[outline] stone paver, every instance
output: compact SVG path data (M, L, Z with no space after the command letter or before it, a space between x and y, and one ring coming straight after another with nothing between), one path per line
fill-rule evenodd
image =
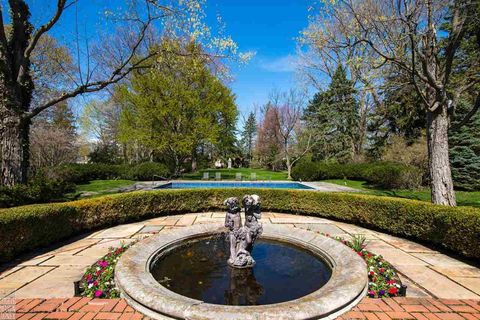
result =
M19 299L6 301L2 304L6 307L2 315L2 319L32 319L37 320L46 319L77 320L81 319L100 320L147 320L148 318L129 307L123 299L56 298L58 299ZM468 300L439 300L412 298L371 299L365 298L356 306L336 319L342 320L347 319L359 319L386 320L395 319L442 320L456 319L461 320L475 320L480 319L480 301Z
M418 284L436 297L442 298L479 299L480 297L472 291L464 287L460 284L434 271L426 266L410 265L398 265L396 269L409 278L413 280Z
M35 298L55 297L70 298L73 294L73 281L80 279L86 268L107 253L109 247L117 247L124 243L132 242L165 230L180 228L190 224L214 223L222 225L224 221L224 212L205 212L203 213L179 215L149 219L142 222L122 225L95 232L72 240L68 243L60 244L50 250L30 254L0 267L0 292L20 298ZM414 242L343 222L338 222L322 218L309 217L280 213L265 212L262 219L264 223L276 223L349 238L357 234L363 234L367 239L367 250L377 254L381 254L398 270L403 282L408 285L407 297L427 297L457 299L461 298L480 299L480 269Z

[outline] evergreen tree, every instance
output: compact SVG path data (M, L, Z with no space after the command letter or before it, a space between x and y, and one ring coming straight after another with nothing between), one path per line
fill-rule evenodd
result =
M249 116L245 122L244 127L242 132L241 143L244 153L246 159L251 162L253 155L254 142L257 128L256 118L254 112L250 112Z
M397 70L391 70L384 85L385 88L383 92L384 100L378 104L371 117L370 122L368 127L370 144L368 151L369 156L376 160L380 159L385 148L391 141L391 137L401 137L405 139L408 145L415 143L426 131L426 114L419 96L416 92L413 84L410 84L409 76L402 72Z
M470 120L469 124L463 126L457 130L451 131L449 136L450 154L450 160L452 168L452 173L455 187L462 189L471 191L476 190L480 190L480 114L478 113ZM453 126L459 122L471 108L470 104L463 101L457 108Z
M317 93L310 102L306 109L304 117L308 126L316 131L316 136L323 137L323 139L317 143L313 151L313 158L316 160L323 160L334 159L340 162L347 162L352 160L360 152L362 143L358 137L358 118L359 106L355 96L356 92L353 82L347 78L347 74L345 68L340 65L335 72L328 90Z

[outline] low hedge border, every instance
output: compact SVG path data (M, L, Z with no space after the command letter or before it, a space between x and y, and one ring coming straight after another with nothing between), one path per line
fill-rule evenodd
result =
M222 204L225 198L233 196L240 197L246 194L256 193L262 197L262 210L316 216L340 220L437 245L469 258L480 259L480 210L472 207L448 207L412 200L356 194L329 193L295 190L255 189L205 189L201 190L174 190L142 191L63 203L32 205L0 210L0 261L7 261L26 251L49 245L55 242L84 232L148 218L182 213L224 209Z

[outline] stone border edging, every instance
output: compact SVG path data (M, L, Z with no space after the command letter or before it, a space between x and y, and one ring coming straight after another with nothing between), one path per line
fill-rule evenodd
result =
M350 309L363 298L367 288L368 281L365 262L349 248L333 239L312 232L291 227L265 224L262 237L294 244L320 255L332 266L332 275L329 281L319 290L298 299L276 304L257 306L230 306L210 304L183 296L173 292L159 284L153 277L149 270L152 260L162 251L170 248L186 240L215 234L224 231L221 224L202 224L180 229L172 229L139 242L122 255L115 269L115 280L123 296L131 306L148 316L155 319L293 319L334 318Z

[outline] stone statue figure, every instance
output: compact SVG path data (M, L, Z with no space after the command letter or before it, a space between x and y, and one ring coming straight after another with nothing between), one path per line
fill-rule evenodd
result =
M225 225L229 230L228 239L230 243L230 255L228 262L230 266L238 268L244 268L253 267L255 262L251 255L254 242L262 232L262 224L257 220L261 218L260 205L260 198L256 195L248 195L243 198L243 203L245 210L245 219L246 221L243 227L240 214L241 210L238 199L234 197L229 198L224 201L224 205L226 205L227 209L225 220Z

